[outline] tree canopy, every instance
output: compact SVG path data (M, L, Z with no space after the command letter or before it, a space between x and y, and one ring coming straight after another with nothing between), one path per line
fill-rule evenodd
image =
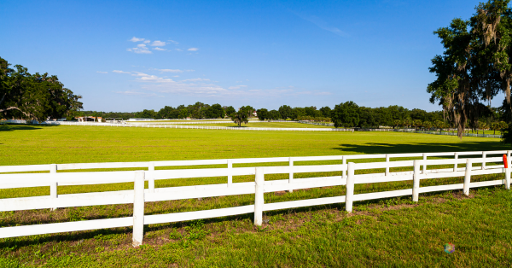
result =
M71 117L75 116L77 111L82 109L82 103L78 100L82 97L74 94L70 89L65 88L55 75L41 74L37 73L33 74L29 73L27 68L20 65L14 65L15 69L11 69L9 63L4 59L0 57L0 113L5 118L13 117L39 121L45 121L48 117L53 118Z
M458 134L461 139L469 119L472 124L477 124L482 108L482 102L490 101L500 92L504 92L507 103L510 109L510 89L512 78L512 66L510 61L512 54L511 38L512 30L512 13L508 5L510 0L491 0L485 3L481 3L475 8L476 12L468 21L459 18L453 19L449 26L441 28L434 32L440 38L444 48L444 55L436 55L432 60L432 66L428 69L438 78L427 86L427 92L431 94L430 101L433 103L437 102L441 105L449 120L458 127Z

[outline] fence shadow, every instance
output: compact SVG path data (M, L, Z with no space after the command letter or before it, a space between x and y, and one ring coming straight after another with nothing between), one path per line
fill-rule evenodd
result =
M378 154L401 153L419 153L442 152L467 151L481 151L504 150L510 149L510 146L504 143L491 141L473 142L453 143L416 143L412 144L400 143L377 143L355 144L341 144L333 149L344 152L368 154Z

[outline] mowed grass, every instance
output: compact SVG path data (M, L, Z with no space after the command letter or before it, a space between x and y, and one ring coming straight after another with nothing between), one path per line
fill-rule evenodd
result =
M492 187L473 191L469 198L463 197L458 191L424 195L420 195L420 202L414 205L408 197L355 203L355 214L345 214L343 204L272 212L266 214L267 223L256 229L252 224L252 214L208 220L146 226L145 232L145 246L135 250L131 246L131 228L123 228L26 237L0 240L0 267L37 266L59 267L64 266L138 266L143 267L194 266L206 267L217 266L277 266L281 267L310 266L510 266L512 258L510 248L512 227L509 219L512 197L503 187ZM274 131L254 132L136 128L60 126L56 127L22 126L4 126L0 132L1 165L95 162L173 160L353 154L490 150L508 149L498 139L480 138L466 138L462 141L455 137L422 134L357 132L353 133L282 132ZM0 213L0 226L8 226L130 216L132 206L122 205L11 212ZM254 195L146 203L146 215L247 205L254 202ZM291 193L265 193L265 203L343 195L345 190L342 186L295 191ZM134 184L111 184L113 185L59 187L59 194L78 192L130 189ZM412 188L410 181L356 186L356 193ZM225 178L211 178L207 180L169 180L157 181L156 187L163 187L207 183L225 183ZM48 194L47 186L22 190L0 190L0 198ZM462 177L448 179L422 181L422 186L462 182ZM449 255L443 252L442 245L452 241L457 247L456 253ZM471 178L475 181L481 180L501 179L500 175ZM235 182L255 180L252 176L234 177ZM284 176L266 176L266 180L288 178ZM296 174L297 179L318 174Z
M205 130L119 127L69 126L24 126L11 125L0 128L0 165L14 165L103 162L144 161L199 159L214 159L264 157L308 156L353 154L371 154L429 152L496 150L511 148L493 138L482 138L466 137L461 141L457 137L440 135L387 132L305 132Z

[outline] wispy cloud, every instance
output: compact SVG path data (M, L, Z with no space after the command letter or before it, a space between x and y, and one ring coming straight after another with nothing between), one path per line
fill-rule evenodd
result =
M111 72L115 73L124 74L130 74L130 72L127 72L119 70L114 70Z
M328 31L340 36L344 37L348 37L348 34L346 33L334 26L322 19L316 16L300 14L301 13L293 12L292 10L292 14L293 13L299 17L314 24L320 28L324 30Z
M236 86L231 86L227 88L231 90L243 88L247 87L247 85L238 85Z
M158 40L154 41L151 45L152 46L165 46L166 44L167 43Z
M145 44L138 44L137 47L133 48L128 48L127 51L129 51L140 54L150 54L152 53Z
M131 72L127 72L119 70L113 70L114 73L128 74L135 79L133 80L141 84L139 90L120 91L115 93L127 95L140 96L153 96L166 97L162 94L202 95L207 95L213 97L230 97L273 98L292 96L319 95L330 95L330 92L302 91L291 86L285 87L278 87L271 89L254 89L248 90L248 85L237 85L226 88L216 84L219 81L212 81L207 78L193 78L176 81L166 76L160 76L137 71ZM163 73L181 73L194 70L166 69L149 69Z
M192 79L187 79L180 81L183 82L191 82L206 81L210 81L210 79L198 78L194 78Z
M139 42L144 40L146 39L142 38L133 37L128 41L135 42Z
M191 48L187 49L187 51L197 51L200 49L198 48Z
M147 44L151 42L150 40L145 40L143 43Z
M162 48L156 47L152 49L155 49L153 50L161 51L165 51L167 50Z
M184 51L181 49L177 48L174 50L179 51Z
M103 71L96 71L97 73L106 74L109 72Z
M171 40L167 40L167 41L176 45L180 44L176 41L172 40Z
M176 73L180 73L184 72L183 70L175 69L155 69L161 72L165 72Z

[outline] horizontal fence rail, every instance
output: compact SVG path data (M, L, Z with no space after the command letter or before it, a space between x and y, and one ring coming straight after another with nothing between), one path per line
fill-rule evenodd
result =
M267 211L341 203L345 203L346 211L353 212L353 202L403 196L412 196L412 200L418 202L419 194L429 192L455 190L462 190L464 194L469 195L470 188L503 185L510 190L510 155L512 151L478 151L476 152L456 152L366 155L349 155L232 159L133 162L59 164L19 166L0 166L0 189L7 189L46 186L50 186L50 195L0 199L0 211L12 211L120 204L133 204L133 216L128 217L20 226L0 227L0 238L133 226L133 246L140 246L143 242L143 225L185 221L254 213L254 225L263 225L263 212ZM250 205L198 211L148 215L144 215L144 203L166 201L248 194L254 195L254 204ZM346 186L346 195L271 203L265 203L264 193L324 187ZM110 184L113 183L133 183L133 190L108 191L58 195L56 186ZM198 178L206 177L227 177L227 183L155 188L155 180ZM359 184L386 183L396 181L413 181L412 188L390 191L354 194L354 185ZM464 183L420 187L422 179L464 177ZM471 182L472 175L505 174L503 179L490 181ZM335 172L340 175L323 177L293 178L295 173ZM265 174L289 174L288 179L265 181ZM182 169L155 170L155 167L178 167L211 166L217 165L223 167ZM233 183L233 176L246 176L254 175L254 181ZM286 165L277 166L239 167L243 165L279 162ZM141 168L145 170L131 171L94 171L94 169L120 169L123 168ZM396 168L405 168L413 171L389 172ZM322 161L336 161L336 164L317 164ZM505 169L503 154L509 158ZM58 172L56 171L76 170L81 172ZM356 160L368 161L355 163ZM149 183L145 190L145 181ZM79 170L90 170L85 173ZM48 173L33 173L45 171Z
M217 130L229 130L252 131L292 131L323 132L353 132L353 129L320 128L273 128L251 127L239 127L235 126L231 127L219 126L202 126L186 125L189 124L203 124L204 122L192 122L185 124L172 124L164 123L160 124L154 123L150 124L129 123L131 124L111 123L89 122L77 122L55 121L48 121L40 124L45 125L61 125L84 126L95 126L118 127L130 127L153 128L187 129ZM256 121L250 121L251 123Z

